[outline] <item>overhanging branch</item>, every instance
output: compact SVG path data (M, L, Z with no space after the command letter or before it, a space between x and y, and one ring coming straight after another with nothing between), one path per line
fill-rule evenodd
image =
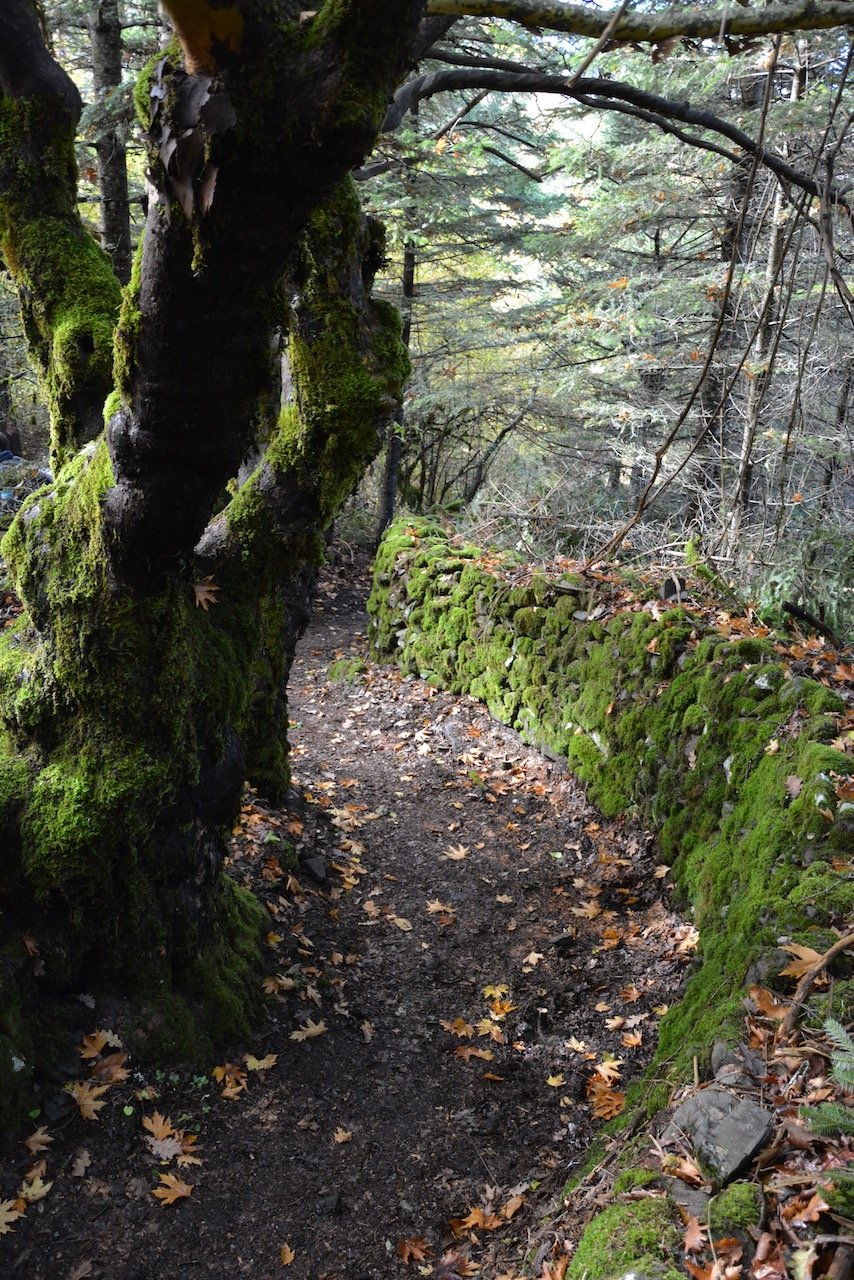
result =
M682 9L677 7L658 13L627 13L616 23L611 37L614 42L653 43L679 36L695 39L722 39L725 35L754 36L780 32L829 29L854 23L854 0L799 0L791 4L778 4L763 8L724 5L717 9ZM534 0L428 0L427 12L432 15L448 15L508 19L527 27L539 27L574 35L595 38L601 37L615 17L615 11L602 11L584 6Z
M604 109L618 110L617 103L624 103L636 109L635 114L647 112L658 118L651 122L663 127L661 121L673 120L699 128L723 137L747 154L755 157L782 181L800 189L815 197L823 197L832 203L847 208L848 201L837 190L829 193L813 177L803 174L775 152L767 149L738 127L709 111L651 93L624 82L599 78L568 78L536 72L515 73L461 68L429 73L415 78L399 89L388 111L384 125L386 131L396 128L416 102L442 92L465 90L488 89L504 92L533 92L568 97L588 106L594 103ZM688 135L683 135L683 141L693 141ZM850 6L854 18L854 2Z

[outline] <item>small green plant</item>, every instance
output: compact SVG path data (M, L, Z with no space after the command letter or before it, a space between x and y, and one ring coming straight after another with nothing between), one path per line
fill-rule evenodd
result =
M854 1090L854 1040L837 1020L830 1018L824 1022L824 1030L836 1047L831 1057L831 1075L834 1081L847 1090ZM847 1136L854 1135L854 1109L849 1105L837 1102L825 1102L805 1110L804 1115L811 1130L819 1135L828 1135L839 1132ZM854 1172L851 1177L854 1184Z
M821 1136L841 1135L854 1136L854 1111L849 1102L829 1101L802 1110L802 1117L811 1131ZM831 1077L845 1092L854 1090L854 1040L839 1022L831 1018L825 1021L824 1030L835 1046L831 1059ZM854 1209L854 1169L834 1169L831 1184L825 1186L822 1191L831 1206L848 1217Z

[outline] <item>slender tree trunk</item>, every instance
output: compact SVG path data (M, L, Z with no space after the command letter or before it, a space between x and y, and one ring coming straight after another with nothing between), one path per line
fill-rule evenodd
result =
M100 129L95 141L100 199L100 229L101 243L111 260L115 274L123 285L130 281L132 256L126 150L125 140L120 129L108 124ZM94 85L96 100L100 102L122 83L122 26L118 0L95 0L89 15L90 44Z

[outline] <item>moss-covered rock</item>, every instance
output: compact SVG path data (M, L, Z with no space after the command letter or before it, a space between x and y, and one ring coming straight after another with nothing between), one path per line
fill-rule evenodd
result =
M683 1274L671 1263L680 1237L674 1223L675 1208L667 1196L624 1202L617 1201L595 1217L586 1229L566 1272L567 1280L615 1280L628 1271L646 1275L651 1269L663 1280L675 1280Z

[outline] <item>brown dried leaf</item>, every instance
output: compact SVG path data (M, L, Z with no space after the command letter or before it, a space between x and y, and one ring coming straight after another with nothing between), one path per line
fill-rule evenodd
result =
M39 1126L34 1132L24 1143L28 1151L33 1155L45 1150L54 1141L53 1137L48 1134L46 1126Z
M326 1033L328 1029L326 1025L323 1021L315 1022L309 1017L301 1029L290 1033L290 1039L301 1042L318 1037Z
M790 964L780 971L780 976L788 976L799 978L816 964L821 958L820 954L812 949L790 941L790 943L781 944L781 948L796 958Z
M162 1207L173 1204L179 1199L190 1197L195 1184L188 1184L171 1173L160 1173L159 1177L162 1185L155 1187L152 1191L152 1195L160 1201Z
M79 1049L79 1053L84 1060L98 1058L107 1044L114 1049L122 1049L122 1042L115 1034L107 1030L98 1030L85 1036Z
M23 1216L24 1210L19 1207L19 1201L15 1200L0 1202L0 1236L14 1230L12 1223Z
M701 1225L697 1216L691 1216L687 1222L683 1241L683 1248L686 1253L695 1253L702 1251L707 1239L707 1233Z
M96 1112L106 1106L106 1100L100 1096L110 1089L110 1084L94 1085L88 1081L80 1081L66 1086L66 1091L70 1093L77 1105L83 1119L94 1120L98 1118Z
M395 1251L404 1263L421 1262L433 1255L426 1239L419 1237L417 1238L406 1238L399 1241Z

